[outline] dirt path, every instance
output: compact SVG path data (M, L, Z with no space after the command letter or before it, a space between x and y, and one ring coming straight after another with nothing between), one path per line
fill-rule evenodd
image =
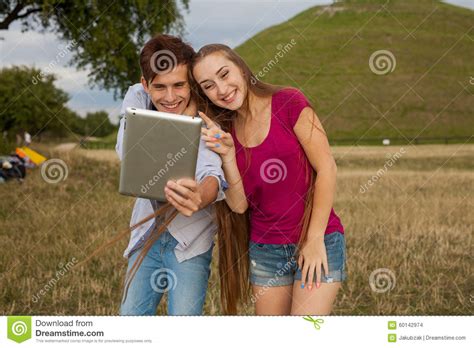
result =
M58 145L55 148L54 146L54 150L59 151L70 151L76 148L80 144L76 143L65 143Z
M87 150L80 148L78 143L65 143L55 146L54 148L55 151L73 153L76 155L81 155L94 160L105 161L114 163L115 162L119 162L116 152L112 149L105 149Z

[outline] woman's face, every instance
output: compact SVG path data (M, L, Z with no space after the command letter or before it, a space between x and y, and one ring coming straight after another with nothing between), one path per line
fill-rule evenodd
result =
M220 107L231 110L238 110L242 106L247 94L247 85L240 68L236 65L223 54L219 52L215 52L201 59L195 66L193 70L193 76L212 103Z

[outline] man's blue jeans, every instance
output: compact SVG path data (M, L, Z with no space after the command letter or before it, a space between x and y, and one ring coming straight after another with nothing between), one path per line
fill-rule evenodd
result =
M131 282L125 302L122 301L120 315L156 315L157 307L164 293L168 294L168 315L201 315L207 290L213 246L205 253L179 263L175 255L174 250L178 242L169 232L165 231L150 249ZM138 249L128 258L128 273L142 249Z

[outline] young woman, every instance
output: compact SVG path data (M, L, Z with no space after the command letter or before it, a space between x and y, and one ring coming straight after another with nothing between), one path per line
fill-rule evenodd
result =
M257 80L241 57L225 45L213 44L202 47L192 62L192 73L199 86L202 100L208 103L201 116L207 125L202 134L207 146L221 156L225 175L229 186L226 192L226 203L233 212L241 214L248 213L250 231L249 254L250 279L257 315L302 315L313 314L324 315L330 313L338 291L346 277L345 270L345 242L343 226L332 208L336 184L336 165L331 153L326 135L318 118L305 96L298 89L273 86ZM233 230L234 235L246 238L237 230ZM221 214L220 219L229 219Z

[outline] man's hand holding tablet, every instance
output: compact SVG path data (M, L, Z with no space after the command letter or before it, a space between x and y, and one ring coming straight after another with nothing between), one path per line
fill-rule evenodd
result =
M191 216L195 212L201 209L202 195L199 189L196 181L191 179L180 179L176 181L169 180L164 190L166 198L180 213L186 216Z

